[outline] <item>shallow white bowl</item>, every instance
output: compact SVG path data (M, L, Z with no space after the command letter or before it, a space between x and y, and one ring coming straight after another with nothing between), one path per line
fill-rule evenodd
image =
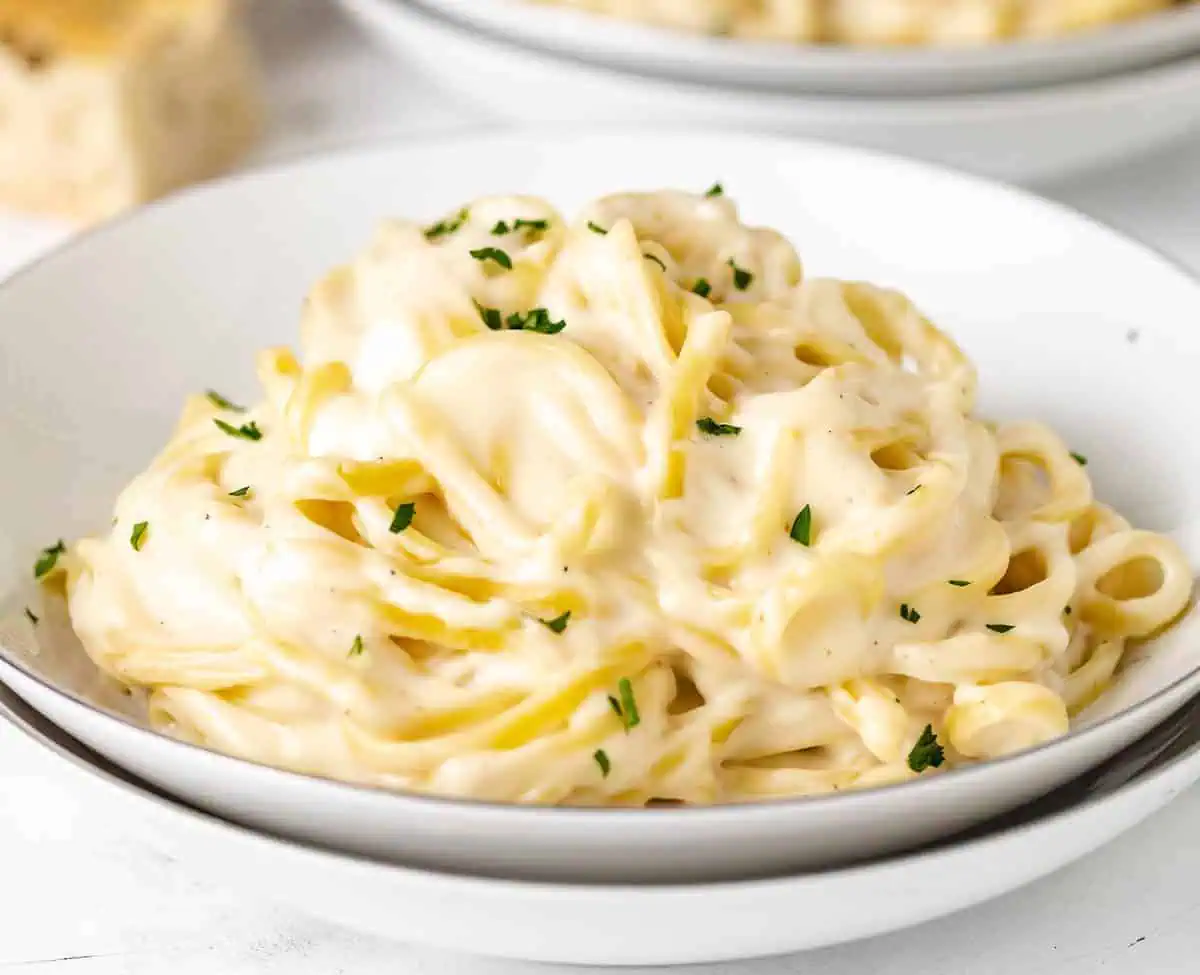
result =
M475 196L498 191L541 193L567 209L618 187L707 186L719 177L749 221L780 227L795 240L812 274L862 278L902 288L958 339L981 368L983 410L991 415L1044 417L1090 460L1100 495L1146 528L1175 532L1190 552L1200 550L1190 530L1200 507L1200 449L1187 403L1200 365L1200 285L1154 253L1064 209L1009 189L919 164L818 145L765 138L624 131L590 136L563 131L458 139L336 156L245 176L187 194L101 228L0 287L0 357L7 374L0 390L0 442L16 476L0 478L0 593L27 579L35 552L52 541L106 525L115 493L162 444L186 393L211 386L248 399L254 350L294 339L301 297L324 270L357 252L381 216L399 214L433 217ZM81 701L93 692L95 672L81 656L41 647L19 608L38 594L18 592L0 637L0 678L61 726L120 765L204 809L284 835L427 867L555 880L660 881L759 876L871 856L944 836L1045 793L1126 746L1200 690L1200 614L1173 630L1127 671L1085 728L1056 743L1005 760L890 788L794 801L719 808L633 811L530 808L445 800L360 788L262 767L168 739Z
M975 47L877 48L761 42L691 34L523 0L403 0L505 39L594 63L650 75L723 85L818 94L897 96L977 92L1080 81L1160 63L1179 56L1200 51L1200 6L1175 8L1105 28L1056 38L1028 40ZM369 0L384 17L400 6L400 0Z
M553 962L611 965L694 963L781 954L867 937L930 920L1015 889L1072 862L1137 824L1200 778L1200 704L1194 703L1128 750L1049 799L1022 809L974 836L924 851L847 869L759 881L681 886L596 886L524 883L422 871L340 855L240 828L168 798L103 761L0 687L0 716L65 761L96 816L123 823L130 836L177 860L182 868L217 884L285 903L310 914L389 938L477 953Z
M1200 119L1200 55L1092 81L989 94L928 97L840 97L764 91L650 77L545 52L476 30L404 0L342 0L343 5L373 34L454 95L508 123L656 121L758 129L804 135L902 153L1004 179L1035 180L1109 163L1195 131Z

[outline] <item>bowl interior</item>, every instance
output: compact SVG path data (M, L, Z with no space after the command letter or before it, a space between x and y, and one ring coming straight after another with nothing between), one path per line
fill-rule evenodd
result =
M858 278L900 288L961 343L981 371L981 412L997 418L1039 418L1052 424L1088 460L1098 494L1139 526L1175 535L1194 562L1200 561L1200 450L1186 405L1200 361L1200 286L1161 257L1073 213L1018 192L941 170L869 154L784 140L629 131L593 135L559 130L354 152L242 177L189 193L100 229L18 275L0 290L0 442L14 467L0 482L0 591L8 594L0 651L62 686L128 713L130 700L112 692L50 626L34 631L20 612L28 604L46 612L27 580L38 549L106 524L116 492L162 444L187 392L212 388L253 400L252 354L263 346L293 342L302 296L324 271L356 254L377 221L391 214L432 218L475 196L498 192L542 194L566 211L597 195L624 188L705 187L720 178L749 221L781 228L794 240L811 274ZM1194 673L1200 661L1194 617L1143 651L1089 718L1111 715Z

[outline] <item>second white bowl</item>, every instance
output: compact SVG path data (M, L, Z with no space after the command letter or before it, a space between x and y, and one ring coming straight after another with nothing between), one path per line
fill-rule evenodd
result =
M1200 118L1200 55L1090 81L973 95L843 97L763 90L652 77L546 52L481 32L403 0L341 0L373 34L449 92L508 124L651 121L757 129L810 136L909 155L1004 179L1030 181L1101 165L1147 150L1193 131Z

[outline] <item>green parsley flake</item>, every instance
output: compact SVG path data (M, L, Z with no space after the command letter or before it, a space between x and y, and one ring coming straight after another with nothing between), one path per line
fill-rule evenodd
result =
M252 488L248 485L240 488L229 493L229 497L244 498L249 497Z
M948 584L955 587L966 587L970 585L970 582L965 580L951 579L953 580L948 580Z
M751 286L755 276L749 271L738 266L735 259L731 258L726 262L733 271L733 279L735 288L740 291L744 291Z
M1071 452L1070 455L1080 466L1086 466L1088 463L1087 457L1075 452Z
M601 235L607 235L608 230L589 220L587 224L588 229L594 233Z
M921 617L920 613L914 608L905 603L900 606L900 616L906 621L912 624L918 623Z
M490 260L505 269L511 270L513 266L512 260L506 252L500 249L491 246L470 250L470 256L482 263Z
M611 769L611 763L605 751L600 748L593 753L593 758L605 779L609 776Z
M131 547L136 551L141 551L144 544L148 529L148 522L143 521L137 523L133 526L130 538Z
M517 218L513 224L513 230L518 231L523 229L538 232L543 232L549 229L549 222L544 219L527 220L523 218Z
M716 182L704 193L705 197L710 198L719 197L724 195L724 190L722 185L720 182Z
M216 407L223 410L242 413L246 411L244 407L238 405L229 400L216 391L210 389L206 391L206 398Z
M704 278L698 278L690 290L695 294L703 298L709 298L712 289L710 282Z
M39 580L51 573L55 568L60 556L66 553L66 547L61 538L55 545L42 550L34 566L34 577Z
M473 302L483 321L488 328L494 331L502 330L504 326L502 313L498 309L486 307L478 302L473 300Z
M702 433L712 436L736 436L741 432L742 427L730 424L720 423L707 416L699 418L695 423Z
M361 656L364 652L364 644L361 635L356 635L348 654L350 658Z
M40 622L40 618L27 607L24 607L24 616L35 626Z
M991 631L1002 634L1007 633L1014 629L1015 625L1005 624L986 624L986 628Z
M909 767L914 772L919 773L931 767L938 768L943 764L945 757L944 748L938 743L936 735L933 731L932 726L927 724L921 733L906 759Z
M625 730L629 731L640 723L640 717L635 698L632 684L629 678L621 678L618 684L619 699L609 696L610 706L621 719Z
M644 252L643 257L656 263L666 273L667 268L664 262L660 258L653 254Z
M254 421L250 422L239 427L235 427L219 418L214 418L213 421L215 425L229 436L254 441L262 440L263 434Z
M906 496L910 496L916 493L922 489L922 485L918 484L913 487L906 492Z
M548 620L539 618L539 622L554 633L559 634L564 633L571 616L571 611L566 611L557 617Z
M554 323L546 308L533 308L523 316L518 313L514 313L509 316L506 323L509 329L531 331L543 334L552 335L561 332L566 326L565 319Z
M415 503L411 502L399 504L395 510L393 519L389 527L390 534L398 534L409 528L413 521L415 514Z
M806 504L796 516L789 530L789 536L795 541L805 546L810 546L811 540L812 514L810 505Z
M1067 605L1064 609L1063 613L1068 616L1072 614L1072 609L1070 605Z
M469 219L469 212L467 208L463 208L453 217L439 222L427 228L423 232L427 240L434 240L455 233Z

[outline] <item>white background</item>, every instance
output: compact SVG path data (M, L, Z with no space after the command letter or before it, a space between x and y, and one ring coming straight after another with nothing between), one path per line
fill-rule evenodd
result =
M81 803L59 765L0 722L0 972L79 975L383 975L505 975L551 969L416 949L350 933L239 894L201 884L141 847L120 821L97 821ZM785 975L1059 975L1200 972L1200 790L1196 788L1115 844L1045 881L989 904L907 932L790 958L698 968L701 975ZM479 123L473 112L438 95L371 47L322 0L259 0L256 22L270 71L273 130L262 158L286 157L325 147ZM1200 132L1196 140L1152 158L1042 189L1168 252L1200 272ZM65 227L0 217L0 276L65 238Z

